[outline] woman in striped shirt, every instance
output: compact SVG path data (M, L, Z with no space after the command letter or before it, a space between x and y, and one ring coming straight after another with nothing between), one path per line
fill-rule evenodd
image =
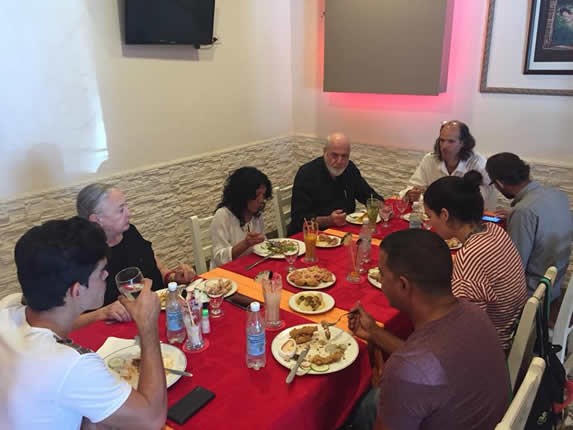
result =
M495 224L482 221L484 202L479 189L483 177L479 172L472 170L465 174L463 178L450 176L438 179L429 186L424 195L424 204L426 213L435 232L445 239L457 238L463 245L454 258L452 289L455 296L465 298L477 304L487 312L497 331L502 348L506 351L510 348L512 330L527 299L526 281L523 266L518 252L507 233Z

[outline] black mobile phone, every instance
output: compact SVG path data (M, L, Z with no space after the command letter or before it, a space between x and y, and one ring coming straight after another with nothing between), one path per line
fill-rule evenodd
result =
M484 215L483 217L482 215L482 220L491 222L498 223L501 221L501 218L496 216L492 216Z
M168 409L167 417L178 424L182 424L184 423L211 400L215 397L214 393L201 386L197 386L190 392Z
M226 298L225 300L234 305L246 310L250 307L250 303L254 301L254 299L247 296L238 292Z

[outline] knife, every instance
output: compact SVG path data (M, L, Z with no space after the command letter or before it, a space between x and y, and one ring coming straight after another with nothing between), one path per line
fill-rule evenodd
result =
M184 371L168 368L164 368L165 371L172 374L178 375L191 377L193 376L191 373Z
M275 254L270 254L252 264L246 267L245 266L245 270L249 270L261 263L267 260L272 256Z
M286 383L289 384L292 382L296 374L297 369L305 358L306 356L309 351L310 347L306 347L301 353L298 358L295 364L288 375L286 379Z

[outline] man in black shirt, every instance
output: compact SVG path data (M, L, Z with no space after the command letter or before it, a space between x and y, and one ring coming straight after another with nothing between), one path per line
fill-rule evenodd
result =
M291 222L288 232L289 236L301 230L304 219L316 218L320 227L340 226L346 223L346 215L355 211L355 200L364 203L371 196L378 199L383 200L381 196L373 190L362 176L359 170L353 162L349 160L350 150L350 144L348 139L343 133L335 133L330 135L324 148L323 157L319 157L307 163L300 167L295 177L291 205Z

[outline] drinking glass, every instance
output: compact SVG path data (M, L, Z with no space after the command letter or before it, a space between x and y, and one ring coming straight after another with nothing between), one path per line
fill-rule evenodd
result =
M295 270L294 264L298 256L299 250L299 246L298 242L294 241L289 241L289 246L285 248L284 256L286 261L288 264L288 272L293 272L291 271Z
M208 344L208 340L203 338L199 322L201 317L197 314L193 316L188 306L184 306L182 310L182 316L187 334L187 338L183 345L183 351L190 353L200 352L207 348Z
M313 263L317 261L316 253L315 251L316 247L316 243L318 235L318 225L316 220L312 219L309 221L305 220L303 227L303 231L305 247L306 248L305 253L303 260L306 263Z
M399 199L395 201L396 208L400 214L401 215L403 215L407 209L409 204L407 200L405 199Z
M133 300L137 297L144 286L143 279L144 279L143 275L138 267L129 267L118 272L115 278L116 285L121 294L125 295L128 299Z
M351 283L360 283L360 264L359 247L356 241L352 240L344 241L347 249L347 257L349 265L349 272L346 277L347 281Z
M225 293L225 289L221 285L219 279L209 280L205 282L204 290L210 299L209 302L211 310L210 314L212 318L219 318L223 316L223 312L220 307L224 298Z
M385 203L381 206L380 211L380 215L384 221L383 226L385 228L389 227L389 226L388 222L393 214L393 209L391 205Z
M267 329L276 330L283 327L284 323L280 318L280 305L282 290L282 279L279 273L269 273L269 276L261 278L261 281L263 292L265 308L265 324Z
M368 198L366 204L367 212L367 216L369 220L370 227L374 226L375 228L380 206L380 202L378 199L374 198Z

